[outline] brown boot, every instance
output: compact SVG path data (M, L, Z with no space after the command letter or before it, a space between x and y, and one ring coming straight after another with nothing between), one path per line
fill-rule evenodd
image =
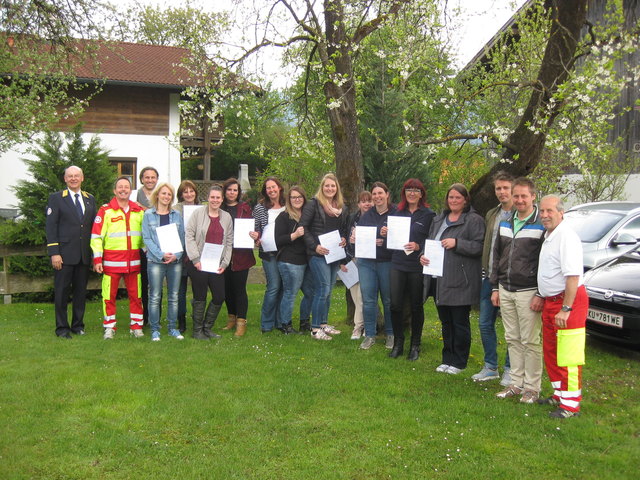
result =
M231 330L235 327L236 327L237 320L236 315L229 314L228 317L228 321L226 326L221 329L223 330Z
M246 331L247 319L237 318L237 325L235 335L235 337L243 337Z

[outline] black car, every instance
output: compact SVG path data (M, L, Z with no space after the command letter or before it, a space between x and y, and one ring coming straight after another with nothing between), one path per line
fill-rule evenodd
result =
M591 270L585 274L585 284L590 302L586 326L588 333L601 337L633 345L640 346L640 246L612 260Z

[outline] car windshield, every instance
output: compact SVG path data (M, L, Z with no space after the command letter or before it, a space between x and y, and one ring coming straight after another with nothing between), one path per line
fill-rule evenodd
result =
M582 242L590 243L599 241L624 215L618 213L593 210L577 210L564 213L564 218L578 235Z

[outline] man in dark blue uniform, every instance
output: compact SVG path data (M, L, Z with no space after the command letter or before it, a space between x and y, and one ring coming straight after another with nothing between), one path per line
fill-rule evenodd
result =
M46 218L47 252L50 256L54 272L54 297L56 324L56 335L62 338L71 339L71 333L83 335L86 289L92 257L90 246L92 224L97 212L94 197L80 189L84 178L82 170L74 165L65 169L64 178L67 189L49 195ZM67 308L70 291L73 297L72 322L69 327Z

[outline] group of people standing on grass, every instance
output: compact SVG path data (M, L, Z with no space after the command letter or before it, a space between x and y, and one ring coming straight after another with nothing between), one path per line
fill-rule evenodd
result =
M64 172L68 189L51 195L47 209L48 248L56 274L56 334L71 339L70 333L83 334L84 289L89 265L88 254L65 259L71 241L83 252L90 243L95 271L103 274L104 339L112 339L116 331L116 295L121 278L128 290L131 334L142 337L143 311L148 311L152 341L160 340L161 298L166 278L168 335L181 340L186 329L186 300L187 276L193 285L192 336L196 339L220 338L212 329L225 301L229 318L223 330L235 330L235 337L246 333L248 304L246 288L249 270L255 263L253 246L257 244L266 280L259 327L264 334L278 328L284 334L310 333L312 339L328 341L342 332L329 323L331 296L338 272L357 267L358 281L348 289L355 305L353 339L363 338L360 348L368 351L375 344L377 335L384 333L390 358L401 357L405 348L405 322L410 326L408 361L419 359L424 318L423 303L433 297L442 327L442 361L435 371L457 376L467 367L471 342L470 309L480 303L480 331L485 354L485 367L471 378L477 381L499 379L495 319L500 306L509 350L501 383L507 388L496 395L500 398L519 396L521 402L559 405L561 419L579 412L581 371L579 359L559 367L555 348L544 352L548 371L553 371L553 397L539 399L542 359L540 312L548 310L545 343L559 329L583 330L587 306L581 274L581 245L569 229L562 228L563 236L539 270L538 261L546 238L562 220L563 205L558 197L543 197L544 209L537 210L534 183L526 178L515 179L502 172L493 179L498 204L484 219L473 210L468 189L458 182L448 187L442 212L437 215L428 207L426 189L419 179L408 179L401 188L399 204L393 205L388 187L382 182L373 183L370 191L360 193L357 212L348 216L338 178L333 174L324 175L313 199L298 185L286 189L276 177L265 178L259 201L253 210L243 199L239 182L232 178L210 188L204 205L194 209L185 225L185 206L199 204L195 184L183 180L176 193L169 183L157 183L158 173L151 167L142 170L137 202L130 201L131 184L127 176L116 179L113 199L96 211L92 196L80 190L82 170L71 166ZM234 221L254 218L254 229L245 233L253 242L234 245ZM359 236L375 235L375 252L358 248ZM302 290L299 331L292 326L295 299ZM161 228L173 233L172 252L161 246ZM74 302L72 327L66 317L67 297L72 286ZM405 236L400 246L389 238L401 230ZM438 272L423 273L433 262L441 265ZM140 273L144 263L148 287L141 283ZM382 305L383 322L378 332L379 299ZM148 288L148 306L143 306L142 292ZM554 276L553 287L545 285ZM580 313L568 315L577 306Z

